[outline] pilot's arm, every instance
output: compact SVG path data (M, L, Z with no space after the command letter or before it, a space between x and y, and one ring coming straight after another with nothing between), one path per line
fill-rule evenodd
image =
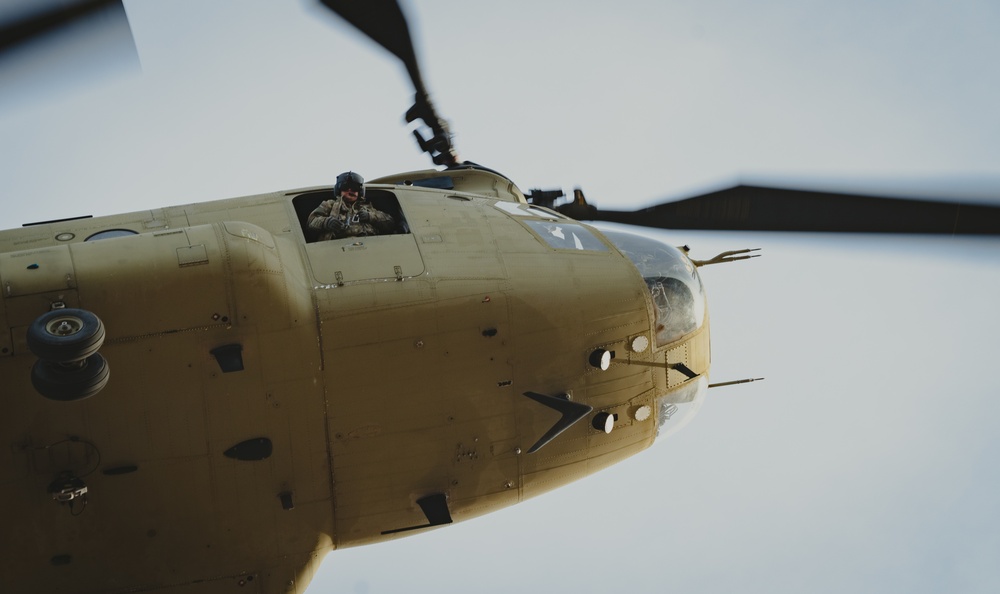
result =
M378 233L388 233L393 231L395 226L395 221L392 216L369 204L368 204L362 213L367 213L367 221L362 221L369 223Z
M334 200L328 200L321 203L308 217L308 224L309 228L319 233L322 239L327 239L340 238L345 236L347 229L347 225L344 221L340 220L339 213L333 213Z

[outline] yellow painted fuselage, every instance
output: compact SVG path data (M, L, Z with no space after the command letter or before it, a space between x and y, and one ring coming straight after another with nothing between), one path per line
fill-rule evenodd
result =
M598 231L526 203L513 183L485 171L461 172L421 172L377 180L367 187L370 201L393 212L401 225L393 235L311 242L302 221L330 188L315 188L89 219L51 223L0 232L0 362L5 411L0 417L0 506L3 522L0 592L39 592L303 592L322 555L330 550L419 533L428 519L418 499L442 494L454 522L485 514L583 477L650 446L660 423L657 399L709 371L708 323L668 344L657 344L657 310L646 282L631 261ZM29 378L36 359L25 347L26 330L39 315L60 306L89 310L101 318L108 334L101 351L112 374L101 393L77 402L53 402L36 393ZM528 392L564 398L593 410L534 452L527 451L560 420L560 413L525 396ZM86 502L58 503L49 492L54 479L70 474L87 485ZM615 354L606 371L591 362L595 349ZM450 176L452 189L420 187L421 180ZM232 450L241 444L265 441L270 451ZM613 416L611 433L592 421L603 412ZM111 229L118 237L85 241ZM666 367L680 363L688 375Z

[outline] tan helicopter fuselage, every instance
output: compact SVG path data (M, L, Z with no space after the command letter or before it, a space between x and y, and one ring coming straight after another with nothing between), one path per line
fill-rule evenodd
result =
M485 514L581 478L650 446L657 432L656 398L689 379L666 363L708 374L708 324L673 344L657 347L654 338L655 312L644 280L631 262L597 231L526 203L520 191L501 176L471 171L421 172L377 180L368 186L369 199L387 201L406 225L392 235L309 242L301 222L330 189L317 188L25 227L0 233L0 370L5 412L0 417L0 506L3 516L0 592L224 592L302 592L323 555L330 550L419 533L430 520L418 501L436 494L454 522ZM93 311L108 333L100 351L110 366L111 380L99 394L76 402L53 402L36 393L29 376L37 358L26 348L25 333L35 319L56 306ZM562 416L525 393L559 397L594 409L534 452L528 452ZM87 485L86 502L57 503L49 492L53 480L69 474ZM539 234L546 225L586 229L598 244L558 246ZM448 174L454 186L450 191L408 184ZM615 353L606 371L590 360L596 349ZM613 415L611 433L591 422L600 412ZM85 242L85 238L111 229L123 236Z

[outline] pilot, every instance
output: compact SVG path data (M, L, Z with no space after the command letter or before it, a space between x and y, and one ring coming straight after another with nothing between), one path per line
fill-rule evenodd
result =
M364 178L355 172L346 172L337 176L334 188L335 199L322 202L308 217L308 227L318 233L319 240L325 240L349 237L379 235L393 230L396 221L388 214L379 210L365 200Z

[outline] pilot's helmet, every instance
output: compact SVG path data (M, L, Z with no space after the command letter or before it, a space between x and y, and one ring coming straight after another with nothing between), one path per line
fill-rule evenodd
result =
M356 189L359 197L362 200L365 196L364 178L359 174L354 172L344 172L337 176L334 188L334 193L337 197L345 189Z

